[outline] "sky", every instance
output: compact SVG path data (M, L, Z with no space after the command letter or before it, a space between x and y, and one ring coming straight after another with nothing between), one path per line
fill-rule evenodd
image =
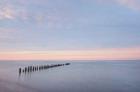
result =
M15 60L19 59L24 60L28 59L33 60L65 60L108 60L123 60L140 59L140 0L0 0L0 60Z

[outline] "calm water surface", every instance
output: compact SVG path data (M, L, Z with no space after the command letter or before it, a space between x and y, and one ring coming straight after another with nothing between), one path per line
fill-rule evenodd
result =
M23 61L0 61L0 92L51 92L140 92L140 61L72 61L62 61L64 62L56 61L29 61L31 62ZM68 63L66 62L71 62L71 65L67 66L58 67L50 69L33 72L24 74L23 73L19 76L18 72L18 68L20 67L24 67L30 65L37 65L52 64L57 63L55 64L62 63Z

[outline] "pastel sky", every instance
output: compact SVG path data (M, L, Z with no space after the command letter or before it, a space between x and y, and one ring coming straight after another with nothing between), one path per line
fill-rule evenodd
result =
M31 59L56 60L62 59L75 60L80 60L84 59L91 60L118 59L140 59L140 0L0 0L0 59L3 60L19 59L24 60L28 59L33 60Z

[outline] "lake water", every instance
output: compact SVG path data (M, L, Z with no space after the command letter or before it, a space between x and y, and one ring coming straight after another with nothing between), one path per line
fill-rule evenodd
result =
M136 60L134 61L0 61L0 92L140 92L140 61ZM19 77L18 69L19 67L23 67L33 65L55 64L62 63L66 63L68 62L72 63L70 64L72 65L58 67L39 71L27 73L22 73Z

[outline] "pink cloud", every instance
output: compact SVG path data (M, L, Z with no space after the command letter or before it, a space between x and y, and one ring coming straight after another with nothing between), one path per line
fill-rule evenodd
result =
M140 10L140 0L98 0L96 1L100 3L104 3L107 4L105 3L114 4L118 4L133 10ZM93 0L89 0L91 1Z
M0 19L14 19L16 15L15 11L9 7L4 7L0 9Z
M20 20L28 22L30 20L32 19L33 21L36 21L36 23L38 23L41 24L42 22L44 22L45 19L47 18L45 16L46 16L46 13L34 13L35 12L29 11L29 9L27 9L26 5L23 4L23 6L19 6L19 5L22 5L22 4L20 4L21 3L20 1L17 1L17 4L19 2L19 5L15 5L11 1L2 2L2 1L0 1L0 20L18 20L19 18ZM30 0L30 2L27 1L25 0L21 0L24 2L26 1L26 3L34 2L34 1ZM35 1L38 2L38 0ZM40 1L39 2L40 2ZM37 12L38 12L38 11Z
M127 7L134 10L140 10L140 0L117 0L115 1L119 3L119 4Z

